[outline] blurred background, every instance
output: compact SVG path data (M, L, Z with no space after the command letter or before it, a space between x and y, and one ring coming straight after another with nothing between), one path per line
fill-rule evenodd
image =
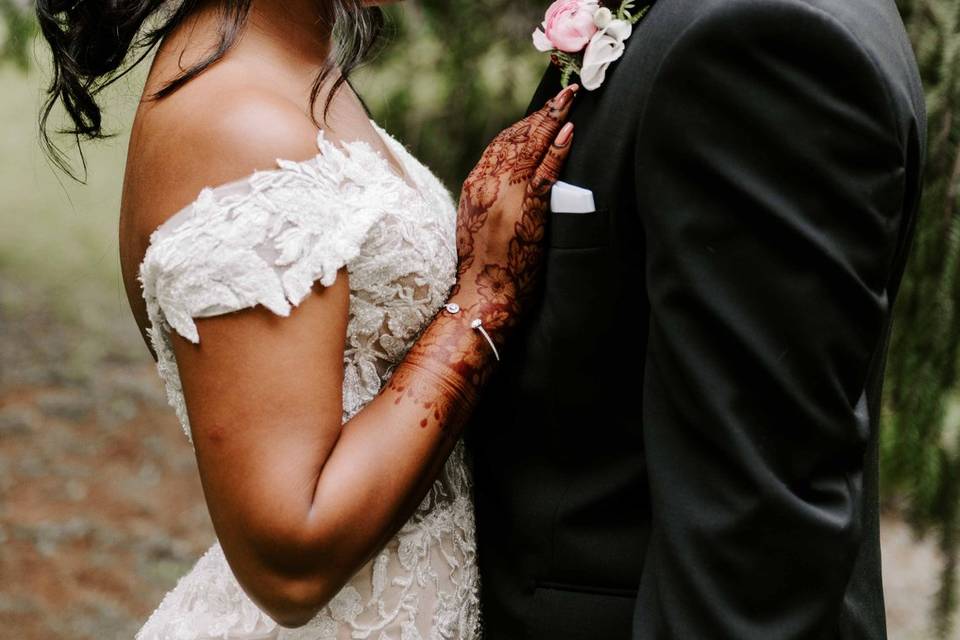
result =
M201 496L192 452L166 403L151 360L129 315L118 273L116 226L128 124L139 96L144 69L132 73L103 94L110 140L85 146L88 183L76 184L52 169L38 148L36 116L48 74L47 55L36 34L28 0L0 0L0 637L33 640L130 638L169 588L211 542L213 534ZM957 376L960 341L958 263L960 256L960 0L905 0L899 3L917 52L928 96L930 149L925 198L913 255L898 304L896 330L889 358L882 436L884 507L883 532L885 584L891 639L960 638L954 624L960 544L960 399ZM548 0L410 0L389 10L388 42L354 81L378 120L439 174L454 192L492 135L522 114L546 64L528 38Z

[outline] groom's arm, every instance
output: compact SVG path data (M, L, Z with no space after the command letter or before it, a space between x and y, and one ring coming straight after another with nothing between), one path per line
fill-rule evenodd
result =
M861 542L861 474L871 428L864 393L868 370L880 347L890 307L887 290L901 227L901 210L905 195L904 156L883 78L855 38L831 17L803 2L730 2L697 18L665 55L642 120L637 143L637 206L647 225L647 283L652 312L644 386L644 438L648 458L654 528L637 603L634 640L836 638L842 601Z

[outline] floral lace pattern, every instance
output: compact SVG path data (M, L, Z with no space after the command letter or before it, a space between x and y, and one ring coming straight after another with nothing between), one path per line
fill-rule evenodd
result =
M344 364L343 421L347 420L373 399L431 317L443 305L455 278L455 206L442 184L395 140L376 127L391 153L402 165L410 182L395 172L386 159L363 141L334 145L319 134L317 157L301 162L278 161L277 169L255 173L245 180L202 191L194 203L165 222L153 235L139 272L151 325L148 331L169 399L189 439L189 421L169 336L173 330L194 343L200 340L193 320L260 305L284 317L306 297L315 281L330 286L345 265L349 274L350 304ZM137 640L335 640L345 639L402 640L474 639L479 637L478 577L470 478L460 443L414 515L399 532L308 625L298 629L280 628L245 595L216 543L166 597L138 634Z

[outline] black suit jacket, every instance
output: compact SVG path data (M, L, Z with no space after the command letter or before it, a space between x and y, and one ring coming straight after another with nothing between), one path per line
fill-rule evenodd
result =
M923 97L911 50L892 0L660 0L637 28L601 89L577 96L574 149L561 179L594 191L596 213L551 215L543 292L521 335L505 347L503 366L484 398L468 436L474 459L484 622L487 640L884 639L885 633L878 532L877 435L882 374L891 314L917 211L925 135ZM554 69L546 74L533 105L539 105L560 88Z

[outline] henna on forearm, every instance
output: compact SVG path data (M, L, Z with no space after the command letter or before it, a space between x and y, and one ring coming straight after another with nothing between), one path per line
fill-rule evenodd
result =
M443 309L422 335L390 378L388 389L396 394L394 404L409 400L423 409L423 416L420 422L421 427L435 426L453 432L465 422L476 402L479 390L493 369L494 359L488 346L478 332L470 327L465 313L451 314Z

